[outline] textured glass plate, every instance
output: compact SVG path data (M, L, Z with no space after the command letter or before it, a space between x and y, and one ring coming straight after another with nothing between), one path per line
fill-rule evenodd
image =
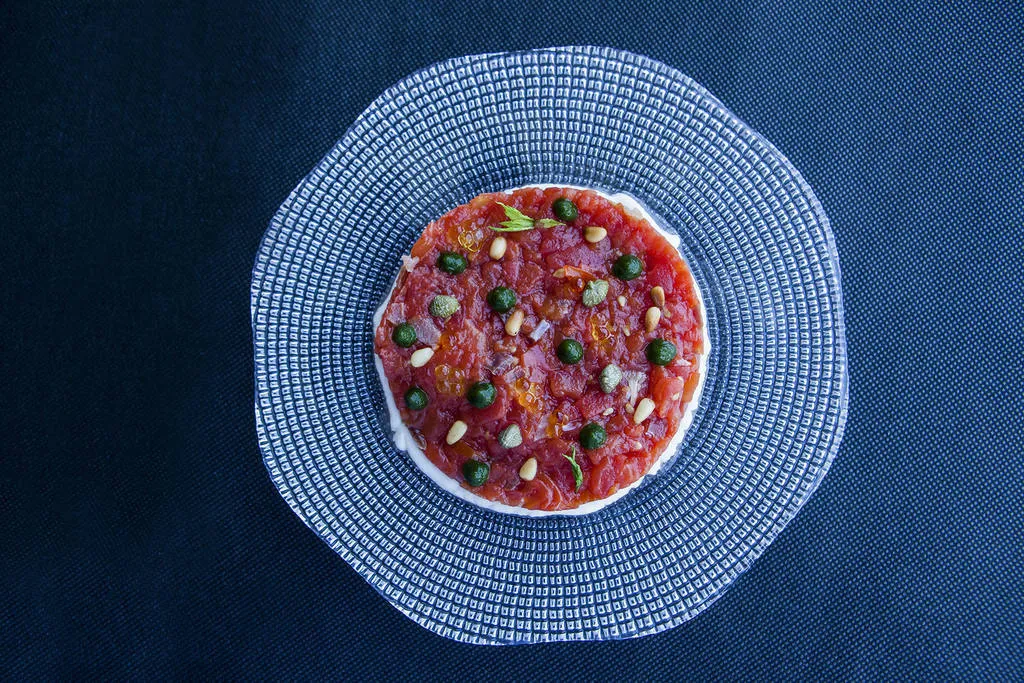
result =
M380 95L286 200L271 221L255 263L251 292L258 438L269 475L295 513L401 612L435 633L469 643L498 643L614 639L656 633L680 624L706 609L760 555L817 488L839 446L846 415L848 385L839 265L827 218L811 190L783 155L690 78L650 58L608 48L577 47L456 58L417 72ZM618 503L590 516L526 518L483 510L446 494L392 445L383 395L374 367L372 316L425 223L480 193L535 183L566 183L632 193L682 237L681 248L705 297L712 350L701 404L677 459Z

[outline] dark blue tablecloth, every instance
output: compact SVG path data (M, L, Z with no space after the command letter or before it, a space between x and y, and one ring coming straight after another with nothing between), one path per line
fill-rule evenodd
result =
M1024 200L1024 14L1019 3L657 3L451 2L281 2L5 4L0 9L0 242L3 261L0 338L3 391L0 487L0 677L227 676L529 680L649 679L1024 678ZM833 223L842 261L852 384L849 426L839 456L814 499L746 575L709 611L675 631L634 641L511 648L473 648L435 637L396 612L292 514L266 476L255 438L248 288L257 242L277 205L375 96L406 73L456 55L564 44L607 44L651 55L694 77L787 154L815 188Z

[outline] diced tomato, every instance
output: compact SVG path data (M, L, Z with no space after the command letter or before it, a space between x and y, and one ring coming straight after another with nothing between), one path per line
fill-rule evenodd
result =
M602 499L608 496L619 478L619 474L616 470L614 461L610 459L606 459L595 467L592 471L588 489L595 499Z
M657 366L652 369L651 376L651 398L655 402L657 414L662 417L666 418L677 413L681 402L684 385L684 381L677 376L672 369Z
M700 376L698 372L694 371L688 376L684 386L683 395L683 400L688 403L693 397L697 387L699 384Z
M600 391L595 391L591 390L583 393L578 404L581 413L584 419L589 420L593 420L603 415L606 410L610 409L614 410L614 406L617 405L617 399L615 393L611 394L606 394Z
M525 294L533 291L543 286L546 276L545 269L536 263L529 262L522 264L517 282L516 280L514 289L521 294Z
M558 398L569 398L576 399L582 397L586 384L586 378L578 373L570 371L564 371L551 374L549 381L551 395Z
M634 457L625 457L621 463L617 463L619 468L618 481L621 487L627 486L639 479L648 468L649 464L645 461L647 460L642 454Z

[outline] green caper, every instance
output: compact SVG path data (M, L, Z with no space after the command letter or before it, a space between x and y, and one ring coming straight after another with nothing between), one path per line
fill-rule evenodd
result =
M442 271L449 274L456 275L465 271L468 266L468 262L466 258L460 254L453 252L441 252L438 257L437 262L437 267Z
M446 319L450 317L460 310L460 304L456 298L446 295L438 295L433 297L429 305L428 309L431 315L441 318Z
M497 393L494 385L489 382L481 381L473 384L467 392L467 399L471 406L478 408L486 408L493 404L496 398Z
M410 323L402 323L394 327L391 337L394 343L398 346L403 348L407 348L415 344L418 338L414 328Z
M413 386L406 391L404 395L405 405L411 410L422 410L428 405L428 397L425 391L417 386Z
M582 345L578 342L572 339L564 339L558 346L556 350L556 354L561 361L566 364L575 364L582 360L584 351Z
M640 276L643 271L643 265L639 258L631 254L622 254L614 263L612 269L613 274L621 280L626 281L632 280Z
M487 303L495 312L502 313L510 311L516 304L517 299L516 294L512 289L501 286L491 289L487 296Z
M470 459L464 463L462 469L465 480L470 486L475 487L482 486L488 480L490 468L488 464L477 460Z
M623 374L620 368L614 364L608 364L602 370L599 376L599 382L602 392L608 394L614 392L621 382L623 378Z
M552 211L559 220L566 222L572 222L578 217L578 211L576 205L570 200L564 197L555 200L552 204Z
M514 448L520 446L523 441L521 430L517 424L512 424L498 433L497 439L500 445L505 448Z
M585 307L595 307L605 300L609 291L609 282L599 279L588 282L582 293L582 302Z
M584 426L580 431L579 436L579 440L582 447L587 450L593 450L599 448L605 444L607 437L606 431L601 425L591 422Z
M670 364L675 357L677 352L676 348L672 343L660 338L651 341L647 346L645 351L647 359L653 364L664 366Z

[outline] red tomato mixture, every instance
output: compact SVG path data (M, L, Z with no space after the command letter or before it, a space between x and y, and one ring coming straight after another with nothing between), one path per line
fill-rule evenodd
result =
M700 305L689 270L677 251L650 225L594 192L566 188L528 189L481 195L429 224L407 258L376 333L375 345L403 420L434 465L479 496L505 504L546 511L563 510L606 498L644 475L669 443L699 382L699 357L704 351Z

